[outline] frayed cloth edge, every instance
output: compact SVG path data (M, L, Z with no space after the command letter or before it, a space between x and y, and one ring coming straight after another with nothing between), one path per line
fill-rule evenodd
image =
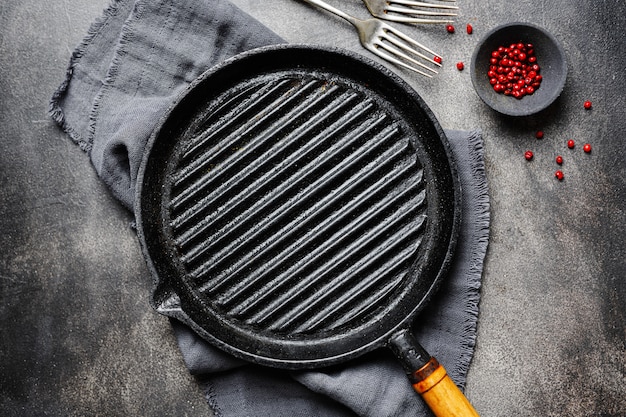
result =
M474 351L476 346L479 311L480 293L482 283L481 279L490 233L490 210L489 189L486 174L486 169L483 156L484 152L484 146L481 131L471 131L468 140L468 145L471 173L475 181L476 194L471 203L470 209L476 219L469 238L475 247L471 255L468 277L476 278L469 282L467 297L466 310L469 314L464 324L462 348L459 363L459 369L464 375L463 381L460 385L461 389L465 389L466 376L474 356Z
M114 17L118 11L121 0L112 0L97 19L92 23L88 29L87 34L73 52L70 58L64 79L60 85L54 92L50 100L49 105L48 114L74 142L78 144L81 149L86 152L90 151L92 145L89 139L83 137L67 123L63 110L59 102L65 95L72 80L74 69L82 57L86 49L105 26L110 18Z
M213 413L214 417L223 417L223 415L217 401L213 385L207 381L200 381L201 388L203 392L208 405Z

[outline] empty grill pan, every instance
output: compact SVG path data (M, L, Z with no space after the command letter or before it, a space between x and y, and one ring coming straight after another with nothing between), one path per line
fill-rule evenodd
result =
M419 383L440 387L442 369L413 339L407 330L444 278L456 242L460 216L460 188L444 133L427 106L411 88L387 69L350 52L315 47L282 45L263 48L239 55L202 75L175 104L151 138L140 169L136 203L138 235L155 283L152 301L158 312L181 320L209 342L238 357L264 365L292 369L321 367L336 364L385 345L393 348L417 387Z

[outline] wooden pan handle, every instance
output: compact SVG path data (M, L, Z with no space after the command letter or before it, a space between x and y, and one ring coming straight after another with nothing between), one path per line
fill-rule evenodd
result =
M431 410L438 417L478 417L478 414L468 400L448 375L445 369L435 358L431 357L428 363L414 373L412 378L414 390L420 394Z
M464 395L448 375L445 369L435 358L430 356L417 342L408 330L401 330L393 335L389 341L389 346L401 362L416 392L420 394L436 417L478 417L479 415Z

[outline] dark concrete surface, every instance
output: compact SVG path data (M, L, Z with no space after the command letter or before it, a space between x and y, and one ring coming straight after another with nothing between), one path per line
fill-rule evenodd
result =
M469 373L466 393L482 416L626 416L626 269L624 264L626 223L625 149L626 117L626 3L621 0L479 0L458 0L457 32L451 36L441 27L409 27L404 30L439 51L447 64L441 74L431 81L401 72L429 104L445 128L483 130L493 219L484 277L476 354ZM179 355L167 320L153 313L148 304L149 279L130 223L133 217L116 203L96 176L83 152L66 137L47 116L47 101L62 79L72 51L109 0L6 0L0 3L0 304L0 412L7 416L120 416L211 415L192 377L188 375ZM485 107L471 87L469 71L458 72L453 63L468 60L477 42L490 28L508 21L531 21L549 30L562 42L568 56L570 73L562 97L541 115L520 119L499 116ZM232 1L289 41L341 46L364 54L350 25L296 0L236 0ZM364 18L365 9L358 0L332 0L333 4ZM565 181L559 182L554 177L556 154L563 154ZM527 148L536 153L530 164L522 156ZM566 149L565 142L572 137L579 145L573 150ZM594 145L591 155L581 152L585 141ZM592 99L594 109L585 112L581 103ZM464 32L466 22L475 26L471 37ZM537 141L533 133L543 129L545 138Z

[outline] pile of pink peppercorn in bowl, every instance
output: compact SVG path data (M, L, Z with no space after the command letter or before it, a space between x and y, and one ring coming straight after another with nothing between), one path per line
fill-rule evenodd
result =
M477 46L473 54L471 64L471 76L473 85L480 98L490 107L500 113L511 116L528 116L539 112L550 106L562 92L567 76L567 62L563 48L554 36L536 25L516 22L499 26L487 33Z

